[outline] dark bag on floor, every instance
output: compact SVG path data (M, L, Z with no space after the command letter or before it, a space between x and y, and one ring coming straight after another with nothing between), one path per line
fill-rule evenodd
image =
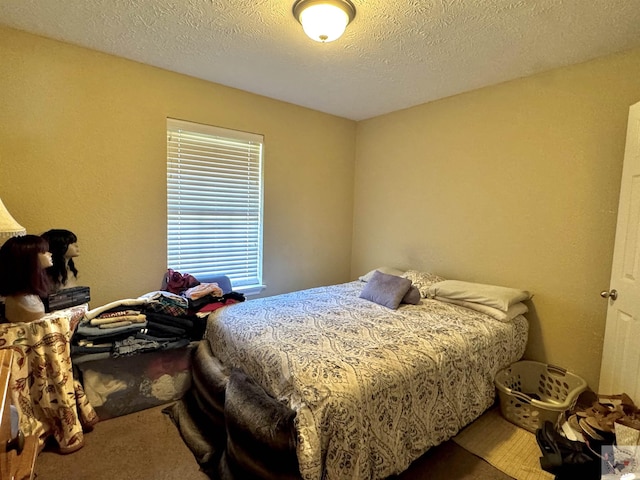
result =
M582 442L569 440L557 432L552 422L546 420L542 427L536 430L536 439L543 455L540 459L541 469L556 475L555 480L571 480L575 479L588 480L599 480L601 476L601 468L600 459Z

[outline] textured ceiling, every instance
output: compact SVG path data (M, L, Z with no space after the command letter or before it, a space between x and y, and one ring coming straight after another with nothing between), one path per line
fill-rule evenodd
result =
M352 0L358 12L342 38L324 45L308 39L291 13L292 0L0 0L0 24L78 45L355 120L364 119L466 91L640 46L640 0Z

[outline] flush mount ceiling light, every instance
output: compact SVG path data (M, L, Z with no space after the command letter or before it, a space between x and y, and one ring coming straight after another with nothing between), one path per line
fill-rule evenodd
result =
M330 42L340 37L344 32L346 27L353 19L356 13L355 6L348 0L297 0L293 5L293 13L295 18L301 23L306 34L312 39L319 42Z

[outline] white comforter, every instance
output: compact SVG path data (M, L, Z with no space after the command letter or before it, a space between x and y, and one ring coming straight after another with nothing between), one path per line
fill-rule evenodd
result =
M522 315L509 323L499 322L486 315L456 305L425 299L418 305L403 305L395 311L358 297L365 283L353 282L248 301L221 309L211 315L205 336L215 354L225 365L241 368L274 396L295 410L300 471L304 479L377 479L401 472L428 449L448 439L484 412L494 402L495 390L493 379L498 370L521 358L527 341L528 323Z

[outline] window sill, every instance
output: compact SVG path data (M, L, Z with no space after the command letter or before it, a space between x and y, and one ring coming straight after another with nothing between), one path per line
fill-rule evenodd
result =
M242 293L246 296L254 296L260 294L266 287L266 285L254 285L252 286L234 287L233 290L234 291Z

